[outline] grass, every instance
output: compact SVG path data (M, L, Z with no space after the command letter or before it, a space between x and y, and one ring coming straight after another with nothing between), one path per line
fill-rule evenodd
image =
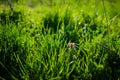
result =
M14 3L14 11L2 4L2 8L0 8L1 12L0 13L0 79L5 80L20 80L18 79L27 80L81 80L79 79L88 80L119 80L120 78L120 35L120 29L119 31L120 25L120 19L119 12L116 11L112 12L113 8L111 8L109 1L104 1L104 7L101 1L91 1L93 0L88 1L84 0L82 2L78 0L74 1L73 0L59 1L53 1L51 4L48 0L43 1L43 0L39 3L34 0L30 5L24 1L24 2L21 1L17 3ZM68 43L75 43L74 47L69 48ZM23 5L26 3L28 5ZM107 17L107 22L106 20Z

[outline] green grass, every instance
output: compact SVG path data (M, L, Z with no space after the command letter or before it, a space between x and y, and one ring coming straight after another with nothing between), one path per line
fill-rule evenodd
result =
M0 5L2 6L0 14L0 79L5 80L21 80L19 79L26 80L119 80L120 78L120 29L119 31L120 25L120 16L119 11L112 11L114 7L112 9L111 4L116 4L108 1L104 1L104 6L102 1L95 0L97 1L90 0L90 1L85 0L81 1L79 0L53 1L51 3L47 0L42 0L39 4L37 0L33 0L30 6L26 1L21 1L17 3L14 3L14 10L12 10L4 4ZM71 48L67 45L71 42L75 42L75 46Z

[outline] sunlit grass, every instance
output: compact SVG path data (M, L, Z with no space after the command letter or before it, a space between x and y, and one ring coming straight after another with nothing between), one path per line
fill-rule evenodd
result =
M75 1L71 0L61 1L57 0L52 2L45 0L39 3L38 4L36 0L31 2L27 3L25 1L15 4L15 8L12 12L9 7L5 7L1 8L0 17L0 75L0 79L6 80L11 79L15 80L19 79L28 80L75 80L73 79L82 80L80 79L87 80L119 80L120 78L120 39L120 32L119 27L120 29L120 24L119 13L113 14L115 13L110 11L112 10L107 2L105 2L105 6L103 6L102 1L95 1L91 0L89 1L85 0L81 1L77 0ZM108 21L105 21L107 17Z

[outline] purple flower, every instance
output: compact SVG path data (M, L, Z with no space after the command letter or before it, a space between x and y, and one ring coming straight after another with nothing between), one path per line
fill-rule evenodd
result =
M69 42L68 45L69 48L74 48L75 47L75 43L73 42Z

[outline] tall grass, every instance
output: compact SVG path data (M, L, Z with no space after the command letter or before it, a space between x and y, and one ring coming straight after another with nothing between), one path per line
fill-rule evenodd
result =
M93 1L89 1L89 9L82 4L86 4L87 1L82 2L78 0L74 2L74 1L65 0L67 1L54 2L54 0L51 5L48 0L49 5L41 5L43 6L47 6L48 11L43 14L42 9L39 13L35 12L30 14L27 14L21 11L12 10L6 10L0 13L0 79L13 80L17 80L21 79L26 80L72 80L76 79L77 80L81 79L86 80L119 80L120 78L120 41L119 37L120 32L119 28L120 24L119 15L115 15L112 19L108 14L108 21L106 24L106 18L100 6L102 6L102 1L98 6L94 8L94 3L98 3ZM31 17L35 14L41 13L42 17L36 16L42 18L38 20L38 18ZM69 47L69 43L74 43L73 47ZM107 29L108 25L110 31L108 35ZM109 35L109 46L108 43L108 37ZM45 1L41 0L41 3ZM81 3L81 9L79 6ZM37 8L33 8L33 10L35 9Z

